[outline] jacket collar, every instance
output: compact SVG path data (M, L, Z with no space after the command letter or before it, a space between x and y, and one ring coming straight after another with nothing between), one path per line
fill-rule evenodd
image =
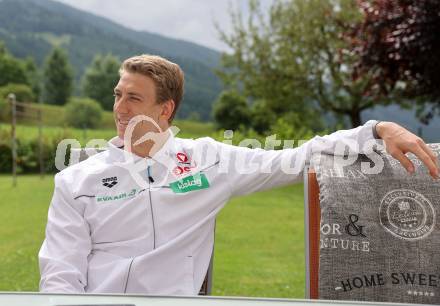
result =
M110 158L116 161L123 162L137 162L143 159L147 160L150 163L158 162L161 163L166 163L170 157L173 153L175 145L175 138L171 130L169 129L165 132L168 133L168 138L162 146L153 156L145 158L139 156L133 153L124 150L124 141L118 136L114 137L108 142L109 154Z

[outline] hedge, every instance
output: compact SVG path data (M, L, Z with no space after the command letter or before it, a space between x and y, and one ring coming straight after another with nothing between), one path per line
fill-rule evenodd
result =
M17 141L17 173L21 174L28 173L37 173L40 171L39 160L39 143L38 138L24 139L19 138ZM60 133L50 138L43 138L42 143L42 152L44 168L44 173L54 173L58 172L55 166L55 157L58 144L62 139L71 138L70 135L64 133ZM5 130L0 130L0 173L11 173L12 169L12 145L11 136L9 132Z

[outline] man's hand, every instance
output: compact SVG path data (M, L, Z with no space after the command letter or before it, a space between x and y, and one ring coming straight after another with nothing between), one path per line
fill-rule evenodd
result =
M439 167L437 158L433 152L420 137L415 135L399 125L392 122L379 122L376 126L376 131L379 137L384 140L387 152L401 163L409 173L414 173L415 167L405 154L409 152L414 154L425 164L433 178L438 179L439 177Z

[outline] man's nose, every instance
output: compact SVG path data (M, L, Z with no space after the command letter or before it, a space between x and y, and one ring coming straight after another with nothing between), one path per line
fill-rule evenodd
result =
M115 99L114 108L114 112L121 113L128 113L128 109L126 105L126 102L124 97L120 97L117 101Z

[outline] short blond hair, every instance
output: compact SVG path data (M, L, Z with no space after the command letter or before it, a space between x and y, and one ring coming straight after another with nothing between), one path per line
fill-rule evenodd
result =
M119 71L120 76L123 72L138 73L151 78L155 82L156 90L157 103L163 103L169 100L173 100L175 104L174 110L169 120L170 123L173 119L179 106L183 97L184 89L184 74L182 70L178 65L159 56L144 54L132 57L125 60L122 64Z

